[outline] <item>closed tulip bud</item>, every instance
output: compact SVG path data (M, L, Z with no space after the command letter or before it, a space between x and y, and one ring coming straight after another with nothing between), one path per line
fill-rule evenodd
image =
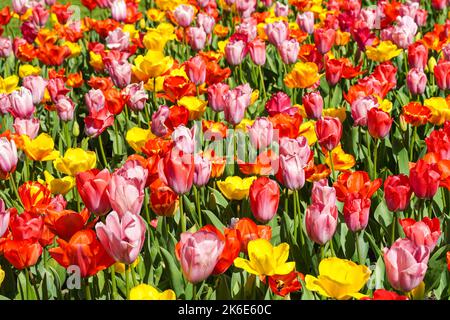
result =
M40 76L35 76L31 75L24 78L23 79L23 86L29 90L31 91L32 96L33 104L37 105L41 102L44 96L46 87L47 85L47 81Z
M195 85L200 85L204 83L205 82L206 74L206 65L204 59L200 56L195 56L187 61L185 65L186 65L186 71L189 78Z
M250 187L249 191L249 195L251 210L256 219L261 222L265 223L271 220L277 213L280 195L279 186L275 181L270 179L266 177L259 177L254 181Z
M18 160L17 149L14 140L9 140L4 137L0 137L0 179L5 179L9 177L10 173L14 172L17 165Z
M354 126L360 126L364 127L367 126L367 120L368 112L373 108L378 108L379 104L377 98L371 95L365 97L361 97L355 100L351 104L351 114L354 121Z
M257 65L261 66L265 64L266 60L266 46L264 41L260 39L255 39L257 40L254 40L248 44L249 48L250 55L253 62Z
M110 62L105 64L107 70L115 86L119 88L125 88L129 83L130 85L131 77L131 64L126 61L119 61L113 60Z
M181 195L188 192L191 188L193 184L194 175L195 169L194 158L192 154L184 154L179 150L173 147L158 164L158 173L161 180L178 194Z
M208 278L212 273L221 255L225 245L224 241L220 239L216 233L208 231L201 230L194 233L185 232L181 234L181 238L179 244L179 258L183 273L186 279L190 282L195 284Z
M198 51L202 50L205 47L207 35L203 28L199 27L190 27L187 31L188 40L189 44L193 50Z
M321 204L324 206L328 204L335 204L336 202L336 191L334 187L328 185L328 180L326 179L321 179L323 180L315 181L313 184L311 195L312 203L315 204Z
M110 211L111 207L107 191L107 189L111 179L111 173L106 169L101 170L95 169L91 169L80 173L76 175L76 181L77 189L83 202L90 212L98 216L102 216L106 214Z
M233 66L241 64L247 52L246 48L246 44L243 40L240 40L236 41L232 41L228 42L225 48L225 56L228 63Z
M435 75L438 87L442 90L449 90L450 88L450 61L440 60L434 68L434 75Z
M26 87L22 87L17 91L13 91L10 95L10 100L11 104L10 111L13 116L17 118L26 119L30 119L35 111L35 107L33 104L33 100L31 92Z
M317 121L315 125L315 132L318 139L318 142L321 147L323 147L329 151L333 150L340 142L342 134L342 124L338 118L330 117L327 116Z
M416 13L415 20L416 24L420 27L421 27L425 26L427 22L428 12L427 10L423 9L418 9Z
M305 219L305 225L308 237L313 241L319 244L319 245L323 245L327 242L331 240L336 230L337 225L338 211L336 205L331 203L324 205L319 203L315 203L306 208Z
M392 125L393 120L388 113L378 108L373 108L369 110L367 119L368 125L368 130L370 135L374 138L379 139L383 139L388 135Z
M288 189L295 190L302 188L305 182L305 174L304 169L308 162L311 152L306 137L301 136L296 139L282 138L280 141L280 166L283 179L283 183Z
M273 116L279 113L285 113L292 116L293 115L298 112L296 107L295 109L292 105L290 97L285 93L281 91L274 94L272 96L267 102L265 106L266 111L268 112L270 116Z
M423 94L425 91L427 82L427 78L425 73L422 70L414 68L408 72L407 79L407 84L409 91L410 89L411 94L418 95Z
M95 227L97 236L100 242L107 252L115 261L127 264L132 264L137 258L143 246L145 239L146 225L141 216L126 211L123 215L119 216L117 212L113 211L107 215L105 223L101 222L97 223Z
M169 108L165 105L161 105L157 111L157 112L153 113L152 117L151 126L151 132L157 136L161 137L165 136L168 132L168 129L165 123L169 116L170 112Z
M322 115L323 107L323 99L319 91L314 91L303 96L302 99L303 105L308 118L313 119L320 119Z
M235 88L227 92L225 96L225 103L224 112L225 120L234 125L239 124L245 116L245 111L251 102L251 98L252 90L249 84L247 83Z
M426 69L428 58L428 48L423 44L419 42L415 42L415 43L409 46L408 49L408 59L409 67L412 68L416 68L422 70Z
M247 18L251 16L251 15L255 10L257 0L247 0L243 1L237 1L235 2L236 8L242 18Z
M211 108L216 112L218 112L223 111L226 104L225 99L225 97L227 93L230 89L228 84L224 83L217 83L213 85L208 87L207 91L208 99L208 103Z
M345 221L347 226L351 231L355 232L360 231L366 228L368 222L370 210L371 202L370 198L365 197L359 193L354 192L347 194L345 198L343 212Z
M437 64L437 61L436 60L433 56L429 58L427 65L429 71L434 74L434 70Z
M438 218L429 219L427 216L420 221L416 221L410 218L400 219L400 223L407 238L414 242L418 246L427 246L431 253L436 246L438 240L441 234L440 226L440 222Z
M181 4L177 6L173 12L176 21L178 25L185 28L189 26L191 23L193 19L194 15L194 7L190 5Z
M64 96L60 98L56 104L56 110L60 119L65 122L73 120L74 112L75 107L73 101L69 98Z
M25 119L15 118L13 126L16 133L16 134L21 135L26 135L32 140L37 136L40 128L40 123L39 119L35 118L31 119Z
M124 0L116 0L111 3L111 15L113 19L120 22L124 21L127 17L127 8L126 4Z
M297 17L296 21L302 31L311 34L314 32L314 13L310 11L305 11L307 12L299 13Z
M397 239L391 247L392 248L384 248L384 261L386 268L386 272L388 280L392 287L403 292L409 292L418 286L423 281L428 265L427 267L430 251L426 246L418 246L408 239Z
M140 179L127 177L116 172L112 176L106 192L108 196L112 209L122 216L128 211L133 214L139 215L141 210L144 198L144 192L142 182Z
M155 214L162 216L173 216L177 207L178 200L178 196L171 188L166 185L158 178L150 184L150 206Z
M319 53L324 54L330 51L334 44L336 35L336 31L333 29L320 29L322 28L314 30L314 42L316 45L317 49Z
M262 117L257 119L253 122L252 126L248 127L248 132L251 144L258 150L263 149L269 146L273 139L274 132L273 125L266 117Z
M329 84L329 85L334 86L340 81L342 77L344 64L340 60L334 59L330 59L326 61L325 67L326 75L326 79Z
M197 187L201 187L207 184L209 181L211 174L212 169L212 165L211 161L207 158L196 154L194 158L195 165L194 178L194 183Z
M409 181L409 177L403 174L388 176L384 183L384 195L387 206L389 210L393 212L400 211L404 211L409 205L412 192Z
M300 46L297 40L293 39L289 40L284 40L280 45L278 48L278 51L281 57L283 62L286 64L292 64L296 62L298 58L298 54L300 50Z
M211 16L207 14L201 13L200 12L197 16L197 23L200 28L201 26L207 35L212 34L215 24L215 19Z
M289 6L281 3L281 2L277 1L275 7L275 15L278 17L287 17L289 14Z
M417 197L423 199L429 199L433 198L439 188L439 184L441 176L437 164L435 163L428 164L428 163L421 159L415 165L410 171L410 175L409 179L412 190Z
M181 126L176 127L171 136L176 148L184 153L191 154L195 153L195 125L193 128L189 129L185 126L183 125L179 125Z
M77 121L75 121L73 122L72 133L74 137L78 137L80 133L80 130L79 125Z
M285 40L288 38L289 29L288 26L287 22L283 21L278 21L265 25L264 29L270 43L271 43L277 47Z

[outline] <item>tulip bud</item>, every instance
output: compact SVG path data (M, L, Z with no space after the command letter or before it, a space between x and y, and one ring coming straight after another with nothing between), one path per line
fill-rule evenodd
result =
M323 107L323 99L319 91L314 91L303 96L302 98L303 106L308 117L308 118L313 119L320 119L322 115Z
M249 194L250 204L252 212L256 219L261 222L265 223L271 220L275 215L277 213L280 195L279 186L275 181L270 179L266 177L260 177L254 181L250 187Z

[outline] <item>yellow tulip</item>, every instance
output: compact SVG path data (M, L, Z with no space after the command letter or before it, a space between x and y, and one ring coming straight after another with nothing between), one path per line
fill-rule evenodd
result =
M256 102L258 100L259 96L259 90L255 89L254 91L253 89L251 96L251 100L250 104L252 104Z
M130 300L176 300L176 296L174 291L170 289L163 292L159 292L159 290L150 285L146 284L140 284L130 290Z
M51 175L48 171L44 171L45 182L46 182L48 188L51 192L53 194L59 194L64 195L68 193L75 185L75 180L74 178L70 176L66 176L62 178L56 178Z
M230 200L241 200L248 196L250 187L253 182L257 176L247 177L243 179L238 176L229 176L223 181L218 181L217 183L218 187L224 196Z
M289 244L283 243L275 247L266 239L257 239L249 242L248 245L248 252L249 260L239 257L234 260L234 265L239 268L243 269L249 273L261 276L284 275L289 273L295 269L295 262L286 262L289 255Z
M139 39L139 31L135 28L134 24L127 24L122 27L123 32L127 32L130 36L130 39Z
M320 78L318 71L318 67L315 63L311 62L297 62L291 72L286 75L284 79L284 82L288 88L306 88L310 87L316 83Z
M158 22L162 21L165 17L165 12L154 8L147 10L146 14L147 14L148 19L152 21Z
M95 152L91 151L86 151L80 148L70 148L65 152L64 157L59 157L55 159L53 163L55 168L59 171L66 174L74 177L77 173L86 171L95 168L97 159Z
M8 76L10 77L2 78L0 75L0 94L3 93L8 94L17 89L17 88L19 81L19 77L15 75L11 75L13 76Z
M35 66L37 67L27 64L23 65L22 64L19 68L19 74L20 78L23 78L32 75L39 75L41 71L41 69L39 66Z
M369 46L366 47L366 54L369 59L378 62L383 62L388 61L397 56L402 52L402 49L399 49L395 44L390 41L381 41L379 45L377 47Z
M345 121L346 117L346 108L344 107L341 108L332 108L324 109L323 111L323 115L326 116L338 118L342 124Z
M71 53L71 54L69 57L71 58L79 56L81 53L81 47L79 44L67 41L65 41L61 44L64 46L68 47Z
M132 127L126 134L126 140L131 147L137 152L141 152L142 151L142 147L145 145L148 140L155 137L152 133L150 129L144 129L137 127Z
M32 140L26 135L22 135L21 137L23 141L23 147L24 151L28 158L34 161L48 161L56 159L59 155L59 151L54 150L54 142L51 136L45 133L42 133L38 136Z
M359 299L366 296L359 292L369 279L370 271L368 267L363 265L359 265L349 260L334 257L330 258L324 259L319 263L319 275L317 278L310 275L306 275L305 280L307 290L318 292L321 296L342 300L353 298Z
M354 156L350 154L346 154L342 148L340 144L332 151L333 165L334 170L341 171L345 171L351 169L356 163ZM330 160L329 153L327 152L325 161L328 167L332 169Z
M125 271L125 267L126 267L124 263L119 262L115 262L113 265L115 272L117 272L123 274ZM133 268L137 266L140 260L139 255L137 258L131 265Z
M5 273L2 269L0 265L0 287L5 277Z
M158 92L163 91L163 87L165 78L164 76L159 76L155 78L157 79L156 80L154 84L154 79L150 79L144 84L144 88L147 90L152 92L155 91L154 86L156 83L156 92Z
M311 121L313 120L302 123L300 126L299 133L300 136L304 136L307 140L308 141L308 145L310 146L317 142L317 137L315 131L315 121Z
M388 113L390 113L392 110L393 106L392 102L386 99L383 100L379 99L380 103L379 108L380 109Z
M148 79L157 77L166 72L172 67L174 62L173 58L169 56L165 56L161 51L149 50L145 56L140 55L136 57L134 61L134 65L132 66L132 70L135 76L141 81L147 81Z
M229 39L225 39L227 40L219 41L218 42L218 51L223 54L225 53L225 48L229 41Z
M424 106L431 110L431 115L428 121L433 124L438 125L442 125L445 121L450 120L450 107L447 102L445 98L439 97L431 97L433 98L426 99L424 102Z
M94 68L98 70L102 70L104 67L102 56L99 54L97 54L92 51L89 52L90 57L89 64Z
M425 292L425 284L423 280L418 286L411 291L407 293L408 297L413 300L424 300Z
M161 23L157 28L153 28L149 29L143 39L144 46L149 50L159 51L163 51L165 46L168 41L176 39L176 35L174 33L174 28L172 24L166 23Z
M178 5L182 4L186 4L189 2L186 0L156 0L155 3L157 7L161 10L166 11L171 11L175 9Z
M248 131L248 127L253 125L253 124L255 120L246 118L244 118L239 124L235 126L235 130L237 131L240 130L244 132L246 132Z
M178 101L178 105L185 107L189 112L189 120L194 120L198 119L202 116L206 109L207 105L207 101L205 101L193 96L185 96Z

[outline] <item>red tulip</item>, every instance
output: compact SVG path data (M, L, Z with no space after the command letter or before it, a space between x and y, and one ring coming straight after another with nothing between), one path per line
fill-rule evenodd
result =
M180 195L189 191L193 184L195 168L194 157L192 154L184 154L176 148L172 148L166 156L159 161L158 168L159 176L161 180L178 194Z
M340 175L337 180L334 184L336 191L337 198L340 202L344 202L346 194L355 192L359 193L368 198L371 198L381 185L382 180L379 178L371 181L367 172L363 171L357 171L353 172L346 172Z
M60 211L52 210L47 210L44 221L47 226L50 230L52 232L59 237L67 241L77 232L85 228L89 228L89 226L86 226L90 216L89 212L87 208L86 208L79 213L71 210L64 210ZM95 224L96 220L89 224L91 225Z
M270 221L277 213L280 195L279 186L275 181L270 179L266 177L258 177L252 184L249 191L249 196L251 209L253 214L257 220L264 223Z
M406 237L413 241L417 246L425 245L429 248L430 252L434 249L441 234L440 226L440 222L438 218L431 219L426 217L420 221L416 221L410 218L400 219L400 223L405 233Z
M373 294L373 298L368 297L364 297L359 300L407 300L409 299L405 296L400 295L395 292L386 290L384 289L376 289Z
M368 111L368 119L367 117L368 125L368 130L370 134L373 138L382 139L388 135L392 125L393 120L389 114L378 108L373 108Z
M437 163L428 164L424 160L420 159L410 171L410 184L413 191L417 197L422 198L431 199L436 193L438 189L440 180L440 175Z
M321 54L324 54L330 51L333 46L335 42L336 32L335 30L330 28L331 29L315 29L314 32L314 43L315 43L318 50Z
M434 73L436 78L436 80L438 87L442 90L449 90L450 88L450 61L440 60L434 69Z
M285 275L275 275L268 277L269 285L273 293L283 297L292 292L299 291L301 288L301 284L298 278L304 279L304 275L301 273L294 270L290 273Z
M314 91L303 96L302 99L303 105L308 118L313 119L320 119L322 115L324 101L319 91Z
M326 61L325 68L326 79L330 86L334 86L341 80L343 73L344 67L344 63L340 60L334 59L330 59Z
M16 269L21 270L27 268L36 264L39 258L42 253L42 246L36 241L32 239L28 239L26 240L10 240L6 241L3 248L3 252L4 256Z
M338 118L328 117L324 117L316 122L315 130L318 140L319 145L329 151L333 150L340 142L342 134L342 124Z
M399 211L404 211L408 206L410 202L410 198L412 193L409 181L409 177L403 174L395 175L387 177L384 183L384 195L387 206L389 210L394 212Z
M408 47L408 59L409 67L412 68L416 68L422 70L424 70L428 62L428 48L423 44L419 42L414 43Z
M92 169L87 171L79 173L76 177L77 189L83 202L90 212L98 216L102 216L109 212L111 208L109 199L106 191L111 178L110 172L106 169L100 170L96 169Z
M370 198L365 197L359 193L348 193L345 198L343 212L345 221L350 231L356 232L365 229L367 225L369 217L371 202Z
M241 252L247 253L247 246L249 241L257 239L263 239L270 240L272 236L272 230L270 226L266 226L258 225L249 218L244 218L240 219L237 219L231 222L231 229L235 229L239 232L241 244Z

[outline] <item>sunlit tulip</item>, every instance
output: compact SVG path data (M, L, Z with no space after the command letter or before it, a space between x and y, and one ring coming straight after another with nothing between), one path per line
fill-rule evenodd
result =
M219 189L224 195L224 196L230 200L241 200L248 196L250 187L253 182L257 177L253 176L254 177L247 177L243 179L238 176L229 176L223 181L217 181L217 185Z
M266 177L260 177L254 180L249 190L249 197L251 210L256 219L264 223L270 221L277 213L280 196L280 192L278 184L273 180Z
M176 296L174 291L170 289L166 290L162 292L158 291L158 289L150 285L142 283L138 285L130 290L130 300L176 300Z
M23 148L28 158L34 161L48 161L56 159L59 155L59 151L54 150L54 142L51 136L45 133L41 133L40 135L35 138L36 139L31 140L28 136L24 135L22 137L24 144Z
M96 215L101 216L109 212L111 207L106 190L111 179L111 175L107 169L100 170L96 169L91 169L86 171L78 173L76 176L76 183L78 191L83 202L90 212Z
M54 167L59 171L68 175L74 176L81 172L83 172L95 168L97 159L95 152L91 151L86 151L80 148L69 148L65 153L63 157L59 157L53 161Z

